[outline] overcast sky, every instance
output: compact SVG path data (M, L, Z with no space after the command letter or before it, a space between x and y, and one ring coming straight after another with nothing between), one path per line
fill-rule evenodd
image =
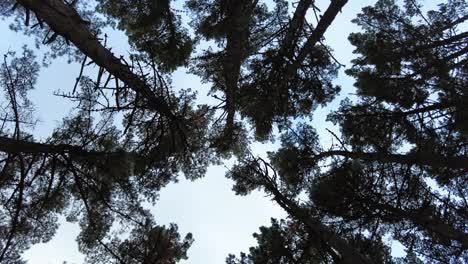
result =
M256 243L252 235L262 225L269 225L271 217L282 218L286 214L263 193L255 192L245 197L235 196L231 190L232 182L224 177L226 169L224 165L210 167L205 177L192 183L181 178L179 183L170 184L160 192L160 199L152 210L158 224L177 223L182 236L189 232L194 235L195 241L189 251L189 260L180 263L202 263L206 264L223 263L229 253L245 252ZM77 64L68 64L62 59L57 59L50 67L42 69L36 89L29 95L37 110L36 114L40 121L35 129L36 137L46 138L67 112L70 103L60 98L55 97L51 94L56 90L68 91L72 88L79 68ZM83 263L84 257L78 252L75 239L79 231L78 225L68 223L63 222L56 235L49 243L35 245L23 255L32 264L61 264L65 261L78 264ZM352 57L352 47L347 40L349 33L359 30L349 21L355 17L362 7L376 3L369 0L350 0L332 24L326 34L326 43L334 49L334 54L341 63L350 66L349 62ZM341 73L336 82L344 87L338 99L325 109L318 109L314 114L314 125L326 145L329 137L325 129L333 126L324 120L330 108L336 107L340 100L353 92L352 86L353 80ZM9 50L19 50L23 44L32 44L31 39L8 29L8 23L3 20L0 24L0 54L4 54ZM187 74L183 68L174 73L173 84L175 88L191 88L198 91L202 102L206 99L208 85L202 85L198 77ZM125 54L128 48L125 43L125 36L118 32L111 32L110 44L116 54ZM256 153L263 154L275 146L256 144L252 148ZM329 4L330 0L316 0L317 4L323 12ZM401 247L393 246L396 255L402 255ZM432 5L439 1L426 1Z

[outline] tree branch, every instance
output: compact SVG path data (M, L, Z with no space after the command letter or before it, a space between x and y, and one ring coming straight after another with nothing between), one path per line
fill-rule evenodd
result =
M453 156L449 157L433 153L419 152L413 152L406 154L394 154L379 152L357 152L337 150L332 150L330 151L322 152L314 156L316 160L334 156L342 156L348 158L389 163L397 163L411 165L415 165L426 166L436 168L442 168L463 169L468 170L468 157L464 156Z
M87 23L79 17L75 9L64 2L60 0L17 0L17 2L28 10L32 10L40 20L46 22L53 31L69 40L82 52L91 59L98 65L104 68L111 74L121 80L135 91L143 96L148 104L148 108L158 112L174 120L175 116L172 112L171 107L166 103L164 98L155 94L147 83L138 76L132 72L130 68L122 63L110 50L104 47L90 30Z

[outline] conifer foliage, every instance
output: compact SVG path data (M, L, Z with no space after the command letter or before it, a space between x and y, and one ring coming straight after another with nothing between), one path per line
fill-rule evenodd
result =
M44 63L39 63L37 51L30 47L3 55L0 69L0 263L25 263L21 254L35 244L49 241L55 234L61 217L80 226L78 246L88 263L175 263L189 257L188 250L194 240L191 234L180 235L176 224L161 226L144 204L155 203L162 188L182 174L192 180L203 177L208 166L234 155L236 162L225 175L234 181L233 191L239 195L247 195L254 190L262 190L287 213L286 219L271 219L271 226L263 226L254 236L257 242L248 252L226 256L227 264L307 263L468 263L468 31L468 4L462 0L444 0L434 10L426 11L417 0L377 0L374 5L363 8L352 22L360 29L348 37L354 48L355 58L344 72L355 80L355 96L341 101L339 107L330 111L328 119L341 133L330 132L332 145L324 145L310 120L315 108L329 104L342 89L334 82L342 65L333 55L332 47L327 46L324 34L347 4L347 0L330 0L322 11L314 0L187 0L180 11L171 0L72 0L0 0L0 15L12 23L9 28L34 38ZM35 134L35 109L29 97L40 76L40 69L54 63L53 58L66 55L71 63L81 64L74 87L65 87L55 95L72 103L74 107L48 137ZM220 102L216 105L199 105L194 91L171 88L171 73L182 65L211 85L210 94ZM125 32L131 49L130 54L115 54L103 30L108 25ZM279 139L280 148L268 153L267 159L256 156L248 145L254 141L268 142ZM397 241L405 247L406 257L393 258L388 241Z

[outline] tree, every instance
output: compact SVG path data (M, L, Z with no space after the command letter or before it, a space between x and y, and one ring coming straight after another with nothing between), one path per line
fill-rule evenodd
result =
M87 260L92 263L154 263L173 263L187 257L186 252L192 241L190 234L181 242L175 224L168 228L156 224L149 213L140 205L144 201L154 202L158 195L158 190L175 178L177 172L183 171L187 177L194 179L203 175L211 154L204 138L209 117L204 108L195 108L193 104L193 94L184 90L177 96L169 90L165 75L159 71L159 67L166 68L163 63L146 54L133 54L130 63L116 57L98 39L93 20L88 21L89 7L81 2L71 4L54 0L46 2L18 1L10 6L6 15L17 17L16 28L39 38L45 35L45 44L53 44L57 41L75 44L77 51L62 53L78 57L82 62L82 67L72 92L59 95L78 103L72 115L66 118L50 137L41 142L35 139L28 128L34 123L33 112L27 99L27 92L33 89L39 68L31 51L26 49L19 59L8 53L2 66L1 85L6 95L1 138L2 168L1 172L2 228L0 243L0 262L23 263L19 255L33 244L50 240L57 228L58 215L65 215L68 221L78 222L82 230L78 238L80 251L87 254ZM129 239L121 241L110 232L111 228L118 221L123 227L132 227ZM98 64L99 70L94 80L84 74L90 64ZM136 255L140 247L153 248L150 255L142 257ZM118 115L123 116L122 130L117 129L113 120ZM51 45L51 50L60 52L67 47ZM26 26L33 24L33 31L19 23L24 17ZM86 63L87 58L91 58L91 63Z
M193 71L213 84L212 92L222 91L225 96L222 102L226 118L224 132L220 135L222 142L232 142L235 135L243 132L234 133L236 126L241 130L241 125L235 125L235 115L238 111L254 125L257 139L266 140L271 136L273 123L284 123L288 117L306 116L317 104L327 104L340 89L332 84L331 80L336 74L337 65L332 61L328 48L322 44L318 45L325 31L337 14L347 1L333 1L314 29L304 18L309 8L317 10L312 1L299 1L292 18L287 15L287 3L282 0L274 1L274 8L270 11L263 1L189 1L187 5L194 14L193 24L199 33L208 40L214 39L221 46L219 51L206 50L198 59Z
M192 50L193 42L186 31L181 25L180 16L175 14L170 5L170 0L163 0L151 1L147 0L135 1L112 1L105 0L98 1L100 10L107 15L116 21L119 29L124 30L129 38L130 43L138 50L143 52L157 63L163 70L172 70L187 63L188 59Z
M234 154L238 161L226 175L235 181L233 190L243 196L256 189L264 190L289 216L282 220L272 219L271 225L254 234L258 244L239 256L229 255L226 263L419 263L423 260L436 263L468 263L467 142L467 34L461 25L468 19L466 1L449 0L426 14L415 0L405 0L401 7L392 0L379 0L373 7L365 7L354 21L363 31L349 35L357 56L346 73L355 79L357 97L343 100L338 110L330 112L328 119L340 128L340 134L330 133L336 143L325 147L308 119L316 107L331 102L341 89L332 82L342 65L333 57L332 50L323 43L323 36L347 1L332 0L322 15L313 0L298 0L290 12L288 1L228 0L187 1L185 9L190 12L193 34L183 27L179 11L172 8L170 0L107 1L99 0L95 2L52 0L0 1L2 16L12 18L11 29L33 36L39 48L47 46L45 66L56 56L68 56L69 60L81 64L74 87L58 95L75 103L73 110L47 139L39 140L34 133L34 110L27 94L35 87L40 67L32 49L25 47L20 55L11 52L5 55L0 71L1 104L0 157L0 263L24 263L20 254L34 244L51 240L57 228L59 215L80 224L79 247L89 263L174 263L187 257L187 250L194 241L190 233L182 239L175 224L162 227L142 205L144 201L156 202L158 191L182 173L193 180L203 176L208 165ZM185 89L175 94L170 85L170 73L181 66L186 66L212 85L211 95L221 101L218 106L196 105L195 93ZM107 24L124 31L132 48L129 56L118 56L112 52L101 30ZM253 156L248 145L253 140L265 142L279 138L281 147L269 153L268 160ZM407 250L406 258L392 258L389 248L382 239L387 235L403 244ZM203 40L214 41L219 47L205 50L190 58L196 44ZM121 234L112 231L118 227L128 231ZM308 15L316 16L313 24Z
M395 178L401 183L394 186L396 195L406 198L392 207L388 207L384 212L400 213L400 219L412 216L411 222L424 229L432 239L411 238L398 234L409 248L419 247L422 255L444 262L446 258L466 258L467 238L465 219L466 202L466 194L460 186L465 186L467 169L464 161L457 159L466 157L466 134L461 116L466 115L466 46L463 41L467 37L466 32L459 32L459 26L466 18L466 4L462 1L450 1L440 5L438 10L431 11L424 16L415 1L406 1L404 9L400 9L393 1L379 1L375 7L365 8L354 22L363 27L364 32L350 35L350 41L356 46L356 50L361 56L356 59L348 74L356 78L356 87L363 100L352 106L347 102L330 118L342 126L343 138L355 151L375 151L381 153L403 152L402 146L410 146L404 157L409 158L419 155L424 156L425 164L417 161L406 163L402 160L389 161L382 158L372 159L373 163L389 164L393 167L383 167L379 174L388 179ZM441 189L449 193L446 197L426 184L426 176L435 179ZM414 24L416 16L421 20ZM405 187L411 181L413 186ZM377 84L382 88L376 90ZM415 203L420 205L413 207Z
M320 146L316 132L310 125L298 124L282 135L282 148L270 154L270 163L253 157L245 159L228 175L237 181L235 190L244 193L256 188L263 188L296 220L307 221L305 215L318 219L316 226L324 225L351 242L354 232L366 232L373 238L389 234L413 252L404 262L418 263L415 253L434 263L463 263L467 262L468 234L466 223L467 200L465 187L467 176L466 159L466 135L462 118L466 113L466 32L460 32L459 25L467 19L465 1L449 1L424 15L415 1L407 0L403 9L390 0L380 0L372 7L365 7L354 21L364 32L351 34L350 39L358 56L347 73L355 78L358 97L356 101L344 100L338 110L329 115L329 120L340 126L342 136L332 135L339 143L326 150ZM333 242L323 239L325 245L331 246ZM437 183L429 183L431 177ZM321 262L328 262L324 257Z
M317 244L318 240L302 225L298 222L292 221L287 222L283 220L279 221L273 218L271 227L260 227L260 232L253 235L258 240L258 246L250 248L248 255L241 253L239 259L230 254L225 262L230 264L265 263L327 263L338 260L330 256L326 249ZM394 263L390 255L389 248L380 240L373 241L360 235L356 235L351 241L353 247L360 250L366 251L368 255L372 257L375 263Z

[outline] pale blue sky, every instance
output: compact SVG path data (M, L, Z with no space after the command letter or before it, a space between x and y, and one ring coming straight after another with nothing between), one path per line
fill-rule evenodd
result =
M159 201L151 210L159 224L177 223L182 235L190 231L194 234L195 242L189 250L189 260L180 263L202 263L206 264L223 263L228 254L243 251L256 244L252 234L262 225L269 225L271 216L279 218L286 216L280 207L269 200L263 193L257 192L245 197L235 196L231 190L232 182L224 177L226 170L224 166L212 166L205 177L192 183L181 178L179 183L169 185L161 191ZM60 90L68 91L72 89L79 68L77 64L68 64L62 59L58 59L48 68L42 68L36 89L31 94L31 98L37 109L36 114L40 121L35 132L46 138L68 110L70 103L52 95L53 91ZM25 253L24 257L32 264L60 264L64 261L79 264L83 263L84 257L78 252L75 238L79 231L77 225L64 222L51 242L37 245ZM376 0L350 0L327 31L325 43L332 47L335 55L341 63L350 66L349 60L353 57L352 47L347 40L349 33L359 30L349 21L355 17L362 7L374 4ZM332 129L332 124L325 122L326 116L330 109L336 107L339 101L353 92L352 86L353 80L341 73L336 82L343 87L341 94L330 106L315 112L313 124L319 132L325 145L331 143L326 128ZM3 20L0 24L1 39L0 44L0 55L10 50L19 50L23 44L31 44L31 39L8 29L8 23ZM186 74L184 68L174 73L173 84L175 88L191 88L199 91L201 102L205 101L208 85L202 85L196 76ZM121 33L113 32L109 41L115 54L125 54L128 48L125 44L125 37ZM256 144L252 148L257 153L261 154L275 146ZM329 4L329 0L316 0L317 4L323 12ZM400 247L395 246L396 255L401 255L402 251ZM432 6L439 1L427 1Z

